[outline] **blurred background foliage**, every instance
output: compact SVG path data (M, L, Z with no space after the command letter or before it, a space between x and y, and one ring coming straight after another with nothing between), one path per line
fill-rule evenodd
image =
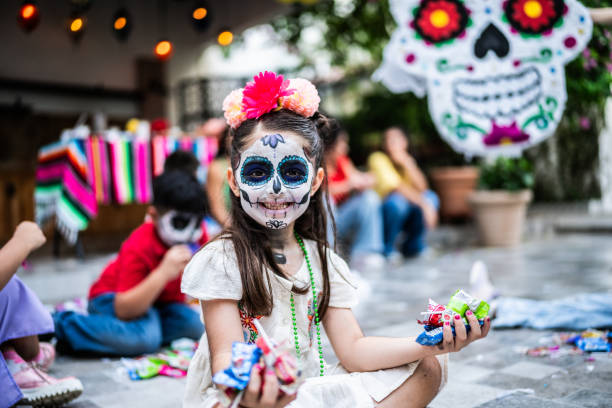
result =
M310 6L296 4L290 14L273 22L274 29L302 59L303 67L315 66L313 48L304 46L304 35L311 26L319 27L323 34L316 51L326 53L334 66L344 73L340 83L331 84L329 94L346 93L343 99L350 99L351 109L343 111L328 110L341 119L351 135L352 156L357 164L362 164L368 152L377 147L381 131L390 125L399 125L410 134L411 150L425 169L443 165L463 165L475 162L454 152L439 136L429 116L426 99L420 99L411 94L393 94L380 85L370 83L369 77L381 62L383 49L396 25L390 12L388 0L322 0ZM580 200L599 196L598 169L598 136L604 125L604 107L610 92L612 62L610 52L611 33L604 27L595 25L592 39L583 53L566 67L568 99L564 116L555 135L545 142L526 151L525 155L533 164L535 175L535 194L537 200ZM612 6L612 0L583 0L586 7Z

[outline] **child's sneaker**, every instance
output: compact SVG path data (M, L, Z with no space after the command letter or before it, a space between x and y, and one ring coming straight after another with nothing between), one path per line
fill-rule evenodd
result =
M44 371L48 371L55 359L56 352L54 347L52 344L45 342L39 342L39 353L36 358L32 361L36 366L40 368Z
M83 387L80 381L74 377L69 377L57 379L48 375L31 363L26 362L13 350L3 352L3 353L11 374L15 382L20 389L24 396L20 403L37 407L60 406L78 397L83 392Z

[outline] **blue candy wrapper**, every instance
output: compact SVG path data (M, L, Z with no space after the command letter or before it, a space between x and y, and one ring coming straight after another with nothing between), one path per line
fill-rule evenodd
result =
M611 352L611 345L607 342L605 338L601 337L580 337L576 342L576 346L582 350L586 352Z
M416 342L422 345L428 346L437 345L442 341L443 337L443 331L442 327L437 327L431 330L425 330L417 337Z
M441 343L443 339L443 327L438 327L426 325L424 328L425 330L416 338L416 342L422 345L430 346L435 345ZM455 335L455 328L451 325L451 330L454 337ZM469 325L465 325L467 333L471 328ZM479 324L482 326L485 322L483 320L479 320Z
M254 344L249 344L238 342L234 342L232 346L232 359L230 367L222 371L216 373L213 377L213 383L227 388L231 388L239 391L245 389L249 381L252 367L260 360L262 353L261 349Z

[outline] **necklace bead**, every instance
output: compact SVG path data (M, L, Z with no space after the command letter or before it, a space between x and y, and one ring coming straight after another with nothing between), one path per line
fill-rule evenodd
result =
M314 314L313 318L316 329L320 368L320 376L324 376L325 363L324 363L322 346L320 334L320 321L318 312L316 287L313 273L308 254L303 239L295 232L295 237L303 253L309 274L313 298L313 306ZM290 299L290 303L292 315L293 331L294 335L296 352L298 357L300 356L300 352L298 331L296 319L294 295L291 292Z

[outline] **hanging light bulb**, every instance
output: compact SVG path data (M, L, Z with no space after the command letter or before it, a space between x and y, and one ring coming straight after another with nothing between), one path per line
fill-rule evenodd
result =
M163 61L169 59L171 56L173 51L173 47L172 43L168 40L164 39L159 41L156 45L154 49L154 53L157 58Z
M86 25L86 18L82 15L73 15L68 22L68 32L71 37L75 43L78 43L82 37L85 31Z
M126 42L131 33L132 27L132 20L130 15L125 8L121 8L115 12L112 22L112 28L113 32L119 41Z
M232 43L234 38L234 34L232 32L229 28L224 28L226 29L222 29L218 35L217 40L219 45L224 46L228 46Z
M191 17L192 23L195 29L200 32L205 31L209 27L211 19L210 13L210 9L205 2L201 1L197 1L191 10Z
M32 32L36 28L39 23L39 10L33 2L29 1L25 1L20 8L18 13L17 20L20 27L27 33Z

